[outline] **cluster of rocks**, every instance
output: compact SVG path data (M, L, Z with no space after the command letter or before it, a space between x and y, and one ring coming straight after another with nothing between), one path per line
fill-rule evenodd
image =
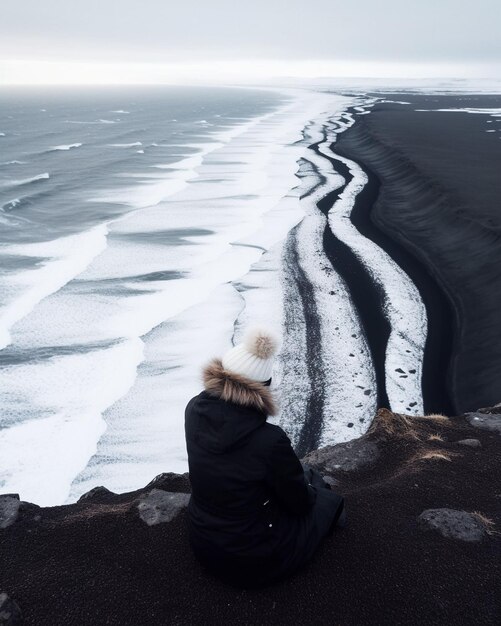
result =
M380 441L385 441L386 437L373 428L373 432L369 432L355 440L340 444L327 446L311 452L302 460L318 470L326 473L324 480L335 487L341 483L339 475L367 469L375 465L381 457ZM417 518L418 526L422 531L435 531L447 538L470 542L482 541L492 534L492 521L478 513L444 507L424 510ZM501 403L491 407L482 408L475 412L467 413L463 416L473 427L501 434ZM480 439L470 437L454 441L458 445L474 449L483 448ZM378 413L386 416L390 413L384 409ZM377 415L373 427L377 424Z

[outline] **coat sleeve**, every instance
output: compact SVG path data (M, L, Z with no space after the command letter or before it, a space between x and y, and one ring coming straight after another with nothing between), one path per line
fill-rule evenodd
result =
M307 482L302 465L292 447L291 442L284 431L274 445L269 462L267 481L279 501L293 514L302 515L310 509L316 500L316 490Z

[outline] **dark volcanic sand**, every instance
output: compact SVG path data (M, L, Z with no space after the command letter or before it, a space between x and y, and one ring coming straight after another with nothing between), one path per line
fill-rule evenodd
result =
M385 93L384 98L410 102L412 104L377 103L369 115L359 116L355 125L341 135L334 147L341 154L358 162L369 175L372 185L379 186L379 194L372 208L373 235L366 233L390 253L409 274L420 290L427 307L430 323L430 335L426 346L423 381L425 409L448 411L450 404L458 412L471 410L476 406L493 404L499 400L499 382L501 378L501 191L501 118L460 112L419 112L414 109L478 107L501 108L501 96L427 96ZM379 239L378 231L391 237L393 244L386 244ZM399 248L408 254L406 259L399 258Z
M444 625L499 625L501 621L501 535L485 536L481 543L469 543L420 530L416 519L424 509L447 507L481 512L494 520L501 530L501 441L498 433L473 428L462 418L454 418L449 422L415 419L420 440L381 432L364 437L380 446L381 456L374 466L350 472L335 470L334 477L341 482L336 489L346 497L349 525L326 539L310 563L292 578L263 590L240 590L222 583L203 570L190 551L184 510L171 522L149 527L138 518L136 493L96 497L78 504L24 512L23 517L0 533L0 592L6 592L17 601L24 614L26 626L73 626L248 625L419 626ZM155 486L169 491L189 491L188 477L169 474ZM427 450L452 453L451 460L416 460L415 455ZM456 444L457 440L473 437L481 440L483 448L475 449ZM445 441L429 440L429 435L440 432Z

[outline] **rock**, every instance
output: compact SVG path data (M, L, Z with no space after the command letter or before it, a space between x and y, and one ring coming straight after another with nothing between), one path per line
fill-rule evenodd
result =
M142 520L149 526L171 521L180 511L188 505L191 493L169 492L158 489L154 489L146 495L140 498L138 505L139 515Z
M379 449L377 444L362 437L351 441L321 448L311 452L301 460L316 468L328 472L335 472L336 470L349 471L357 470L372 465L376 462L380 455Z
M473 438L467 438L469 439L465 439L457 441L458 444L461 445L473 448L481 448L482 446L480 440Z
M145 489L157 488L165 491L169 491L173 489L178 490L178 489L182 490L190 487L189 478L189 472L180 475L172 472L166 472L158 475L146 485Z
M40 522L42 518L41 513L41 507L35 504L28 502L24 501L20 501L19 505L18 514L18 522L26 522L30 523L35 522Z
M18 516L20 505L19 494L4 494L0 496L0 529L4 529L6 528L15 522Z
M22 616L21 611L17 603L13 600L5 593L0 593L0 626L16 626L22 624Z
M79 503L86 500L97 499L103 496L116 495L104 486L97 486L82 495L78 500Z
M467 420L472 426L486 430L493 431L501 434L501 414L489 414L477 412L467 413L466 412L465 416Z
M466 511L444 508L439 509L428 509L422 512L418 518L418 524L424 529L428 529L437 531L444 537L470 542L474 542L481 541L487 534L486 529L476 517Z

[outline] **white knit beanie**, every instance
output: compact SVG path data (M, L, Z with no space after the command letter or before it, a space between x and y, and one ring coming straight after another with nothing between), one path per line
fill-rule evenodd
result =
M278 338L271 330L260 327L250 327L244 335L242 342L238 344L226 352L222 358L222 364L224 369L244 376L254 381L265 382L271 378L275 354L278 352L279 342Z

